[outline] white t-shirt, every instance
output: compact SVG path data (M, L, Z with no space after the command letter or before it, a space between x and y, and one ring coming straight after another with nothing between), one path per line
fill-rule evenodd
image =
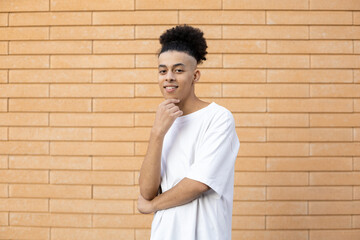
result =
M240 145L235 129L234 119L230 111L214 102L195 112L177 118L166 134L164 139L161 160L161 187L163 192L169 190L185 177L207 184L211 189L204 193L198 198L187 204L155 212L151 230L151 240L231 240L231 230L233 199L234 165Z

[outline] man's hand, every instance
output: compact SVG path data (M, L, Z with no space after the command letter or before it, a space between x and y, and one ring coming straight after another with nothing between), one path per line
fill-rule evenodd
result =
M144 214L148 214L154 212L155 210L153 206L152 201L149 201L144 198L143 197L141 194L139 194L137 207L139 211L140 212Z
M181 116L184 113L179 109L180 108L174 104L179 103L180 99L168 99L159 104L159 105L156 113L154 125L152 130L156 133L162 136L164 136L173 123L177 117Z

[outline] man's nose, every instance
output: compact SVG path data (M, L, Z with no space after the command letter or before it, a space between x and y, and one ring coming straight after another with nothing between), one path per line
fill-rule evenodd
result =
M166 81L171 81L175 80L175 76L173 72L172 71L168 71L166 75Z

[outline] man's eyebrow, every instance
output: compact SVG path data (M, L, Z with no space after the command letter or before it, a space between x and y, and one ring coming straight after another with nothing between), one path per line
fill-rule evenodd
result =
M177 63L172 66L173 67L182 66L186 66L182 63ZM160 63L159 68L162 67L166 67L166 65L162 64L161 65Z

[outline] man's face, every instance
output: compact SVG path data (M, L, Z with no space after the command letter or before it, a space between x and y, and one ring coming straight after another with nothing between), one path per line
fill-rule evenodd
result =
M174 51L168 51L161 53L158 59L159 67L158 66L159 77L158 81L161 93L162 93L165 99L172 99L174 98L182 100L186 99L193 93L194 89L193 85L195 80L195 75L197 63L194 57L191 56L184 52Z

